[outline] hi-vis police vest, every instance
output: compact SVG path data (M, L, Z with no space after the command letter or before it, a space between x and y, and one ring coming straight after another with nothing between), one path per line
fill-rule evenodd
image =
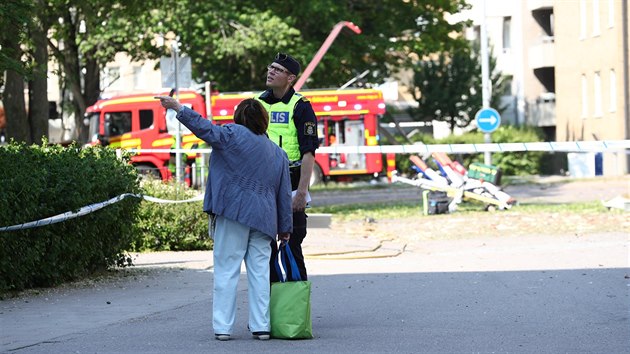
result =
M290 162L297 161L301 159L298 140L297 131L293 117L294 109L299 100L304 97L296 92L292 97L288 104L281 101L273 104L269 104L260 99L259 95L255 97L264 107L269 113L269 125L267 133L272 141L280 146L280 137L282 137L281 147L287 154Z

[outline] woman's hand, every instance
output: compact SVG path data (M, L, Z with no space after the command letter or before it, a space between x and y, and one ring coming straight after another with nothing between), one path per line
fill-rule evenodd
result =
M290 233L279 233L277 237L278 241L289 241L290 237Z
M175 98L168 96L154 96L155 99L159 99L162 106L167 109L172 109L176 111L177 113L182 107L182 106Z

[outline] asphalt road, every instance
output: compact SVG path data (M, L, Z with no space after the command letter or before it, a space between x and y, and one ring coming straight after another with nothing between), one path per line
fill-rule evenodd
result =
M70 285L0 302L0 351L7 353L457 353L491 353L498 352L533 353L630 353L628 235L620 232L574 237L529 236L520 238L479 238L467 240L440 240L401 245L384 243L369 236L350 237L323 229L310 231L305 248L312 284L312 312L314 339L295 341L274 340L263 342L252 339L247 330L246 279L242 275L239 287L236 327L231 342L214 341L211 326L212 252L170 252L137 255L135 267L114 277Z

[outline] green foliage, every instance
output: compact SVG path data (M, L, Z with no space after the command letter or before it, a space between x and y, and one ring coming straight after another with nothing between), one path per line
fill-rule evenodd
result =
M418 108L410 110L411 115L418 121L428 121L435 120L447 122L452 132L455 127L467 127L474 118L475 114L482 106L482 92L481 63L479 43L462 40L461 46L453 51L440 53L436 59L423 60L416 63L411 91L419 104ZM492 85L492 95L490 99L490 107L496 107L499 112L505 108L500 106L500 97L506 93L508 78L496 70L496 58L492 57L489 60L490 81Z
M208 215L202 211L202 202L176 203L166 204L142 201L135 226L135 232L136 236L131 249L135 251L154 251L171 250L175 251L194 250L212 250L212 241L208 235ZM145 179L142 184L145 195L168 200L182 200L192 198L199 194L199 191L192 190L176 183L165 183L159 180Z
M99 74L106 63L113 61L116 53L125 52L134 60L153 59L171 55L173 39L179 41L181 54L191 58L193 79L198 82L213 81L213 86L222 91L262 90L265 86L266 67L278 51L291 53L306 68L337 22L350 20L362 29L361 35L357 35L347 30L342 31L312 74L307 84L310 88L338 87L365 70L370 70L370 76L357 82L358 87L381 81L400 69L410 65L411 59L459 46L449 35L462 31L463 23L449 24L444 16L469 8L465 0L385 1L360 0L348 2L325 0L296 3L281 3L269 0L246 2L236 0L180 1L150 0L141 1L99 0L51 0L43 2L8 0L0 9L1 38L0 69L11 68L24 77L30 75L29 70L43 66L29 53L23 51L33 47L27 32L28 26L37 23L48 36L48 50L55 61L62 87L72 93L70 104L62 101L61 106L71 107L77 118L78 140L86 140L86 130L78 123L86 108L95 102L104 88L99 86ZM10 126L18 126L23 120L17 119ZM28 65L19 58L26 58Z
M27 39L27 32L28 26L32 19L30 15L34 7L33 1L26 1L6 0L0 7L0 28L3 28L0 32L0 45L3 47L0 51L0 73L4 73L5 70L11 70L26 76L27 72L26 63L19 59L22 54L18 47L11 44L17 41L25 42ZM0 79L0 86L4 85L4 74Z
M502 169L503 175L532 175L539 174L544 153L542 152L512 152L508 153L496 153L492 154L492 163ZM517 128L513 126L503 126L492 134L492 140L496 143L505 143L530 142L543 141L542 135L536 129L531 127Z
M42 146L11 143L0 148L0 184L2 191L0 202L0 225L9 226L42 219L108 200L124 193L137 193L139 189L137 173L126 159L119 159L113 150L100 147L81 149L75 145L65 148L58 146ZM130 261L124 252L130 248L133 237L132 229L133 216L139 204L137 198L126 198L121 201L86 215L51 225L16 231L0 232L0 292L40 286L50 286L98 271L114 265L125 265Z
M455 13L469 6L462 0L430 0L421 2L381 1L362 0L349 2L326 0L302 2L298 5L267 0L245 2L235 1L189 1L165 2L163 6L154 6L156 10L125 19L133 24L142 23L145 33L139 46L153 58L170 53L169 48L154 48L155 35L180 35L181 50L193 59L193 77L200 81L210 80L217 82L221 91L235 91L263 89L266 67L278 51L289 52L300 61L304 69L327 38L336 23L343 20L352 22L361 28L362 33L357 35L347 30L342 31L328 51L307 83L311 88L339 86L366 69L370 69L372 82L379 82L400 67L409 64L409 57L420 56L449 47L453 41L448 34L462 30L462 24L449 24L444 17L445 13Z

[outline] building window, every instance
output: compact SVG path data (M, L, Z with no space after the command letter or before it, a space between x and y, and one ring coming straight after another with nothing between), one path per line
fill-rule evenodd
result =
M614 26L614 20L615 10L614 12L615 4L615 0L608 0L608 26L609 28L613 28Z
M136 67L133 67L133 73L134 87L135 89L139 89L144 88L143 82L142 79L142 67L138 66L134 66Z
M586 118L588 114L588 99L587 84L587 80L586 75L582 75L581 79L582 93L582 115L581 113L582 118Z
M602 112L602 94L601 79L600 74L599 72L595 72L594 77L594 116L597 117L602 117L603 113Z
M609 74L610 78L609 102L610 106L609 108L610 112L616 112L617 96L617 89L616 74L614 69L611 69Z
M586 0L581 0L580 3L580 39L585 39L586 37L587 29L587 25Z
M600 27L600 9L599 0L592 0L593 12L593 36L598 36L601 34Z
M511 18L512 17L508 16L503 18L503 49L504 51L508 51L511 47Z

